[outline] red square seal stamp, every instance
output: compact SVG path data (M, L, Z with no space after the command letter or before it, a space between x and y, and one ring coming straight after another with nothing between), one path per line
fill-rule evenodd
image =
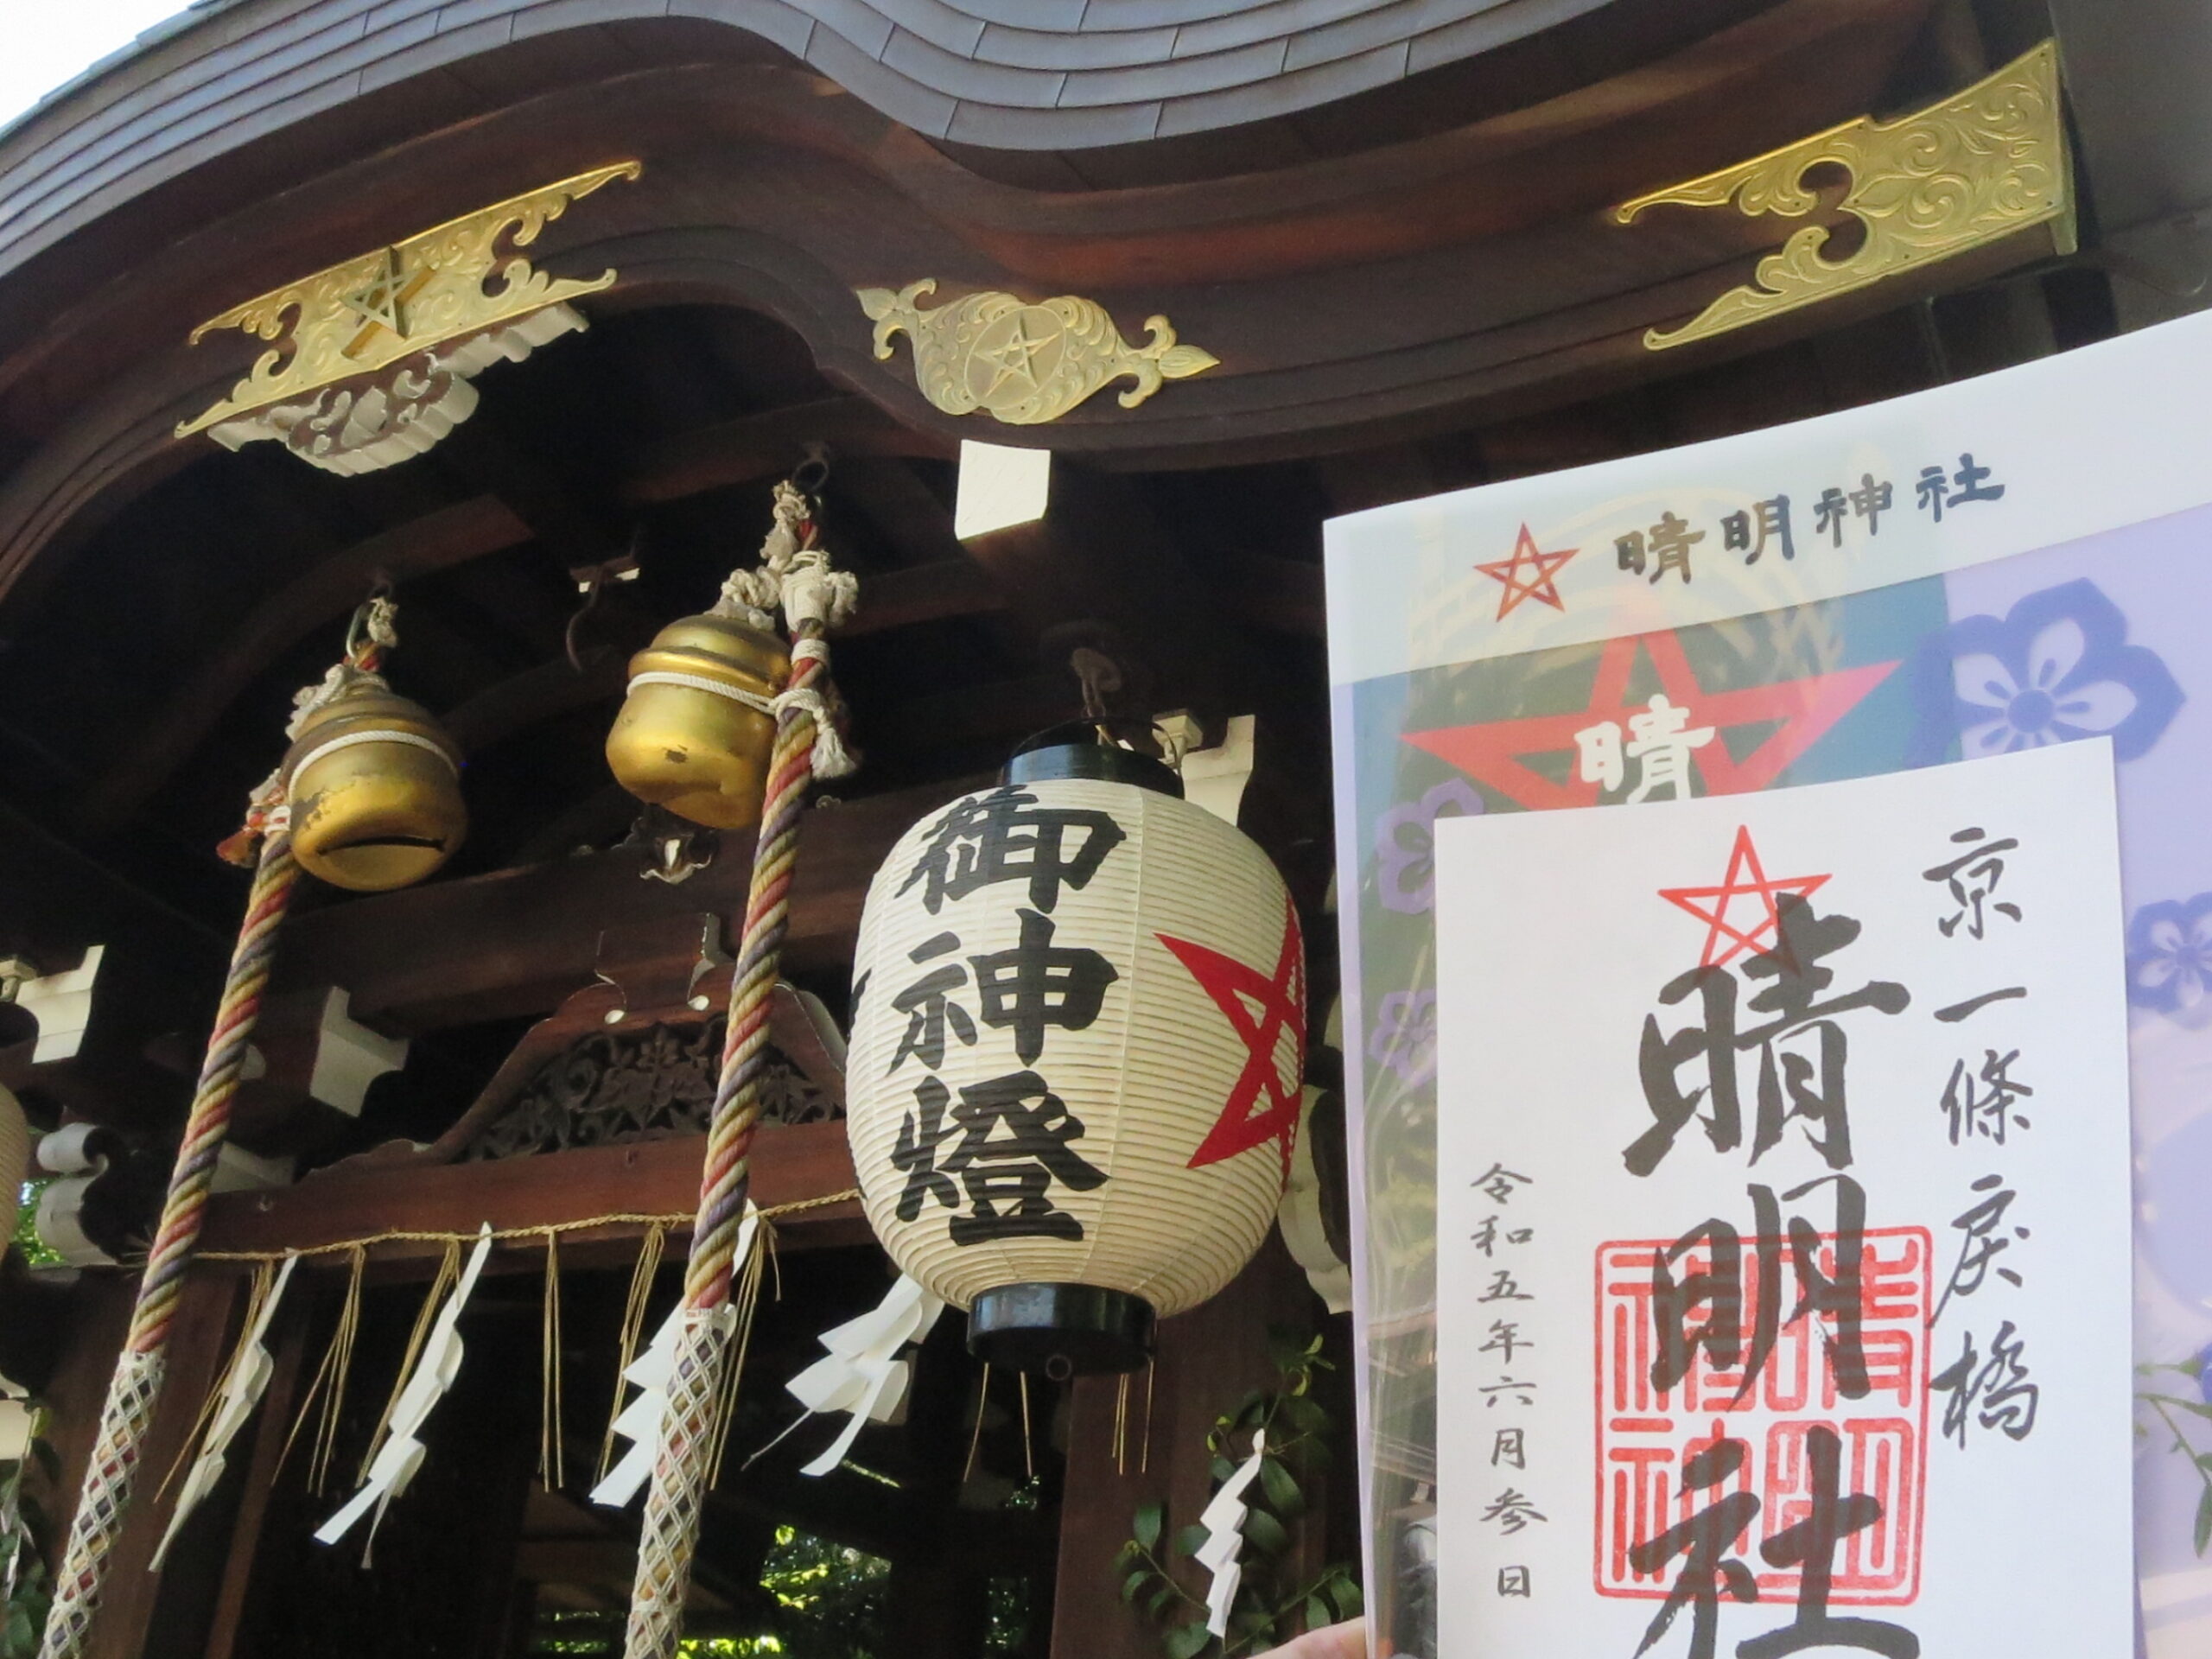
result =
M1891 1228L1863 1234L1855 1322L1836 1303L1836 1235L1820 1234L1816 1260L1802 1261L1780 1241L1744 1239L1738 1249L1654 1241L1607 1242L1597 1252L1596 1589L1600 1595L1658 1599L1669 1592L1666 1570L1637 1571L1630 1553L1733 1492L1760 1500L1732 1547L1755 1573L1760 1602L1790 1603L1797 1594L1799 1570L1767 1565L1759 1546L1805 1519L1813 1499L1807 1436L1825 1427L1840 1440L1842 1490L1876 1500L1880 1518L1839 1541L1829 1599L1837 1605L1902 1605L1917 1599L1925 1490L1932 1238L1924 1228ZM1738 1442L1747 1452L1721 1490L1681 1491L1684 1459L1726 1440Z

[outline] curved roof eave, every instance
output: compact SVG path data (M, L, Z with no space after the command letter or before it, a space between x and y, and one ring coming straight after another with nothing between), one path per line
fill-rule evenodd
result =
M308 121L400 82L455 70L500 49L611 24L645 22L728 29L734 41L797 60L925 138L984 150L1073 151L1198 135L1294 114L1459 61L1605 5L1608 0L202 0L91 67L0 130L0 269L22 263L81 224L270 131Z

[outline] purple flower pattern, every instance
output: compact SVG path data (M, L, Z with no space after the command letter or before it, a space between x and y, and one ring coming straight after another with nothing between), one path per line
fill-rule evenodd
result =
M2163 660L2145 646L2126 645L2126 617L2086 577L2031 594L2017 602L2003 620L1986 614L1961 620L1926 643L1914 665L1914 690L1921 717L1910 760L1923 766L1945 759L1955 734L1967 760L2101 735L2111 736L2116 760L2129 760L2146 752L2171 722L2184 696Z
M1423 914L1432 910L1433 899L1433 824L1440 816L1478 816L1484 810L1484 800L1466 779L1453 778L1430 788L1415 802L1397 804L1381 816L1376 835L1379 895L1384 908L1402 914Z
M2203 893L2187 899L2155 902L2139 910L2130 922L2126 944L2127 995L2131 1002L2193 1023L2212 1012L2212 893Z
M1436 1070L1436 995L1433 990L1389 992L1382 998L1366 1053L1370 1060L1390 1070L1408 1087L1417 1087L1433 1077Z

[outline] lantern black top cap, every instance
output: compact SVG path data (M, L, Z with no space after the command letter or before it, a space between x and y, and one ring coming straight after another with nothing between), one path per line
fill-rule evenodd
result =
M1050 728L1025 741L1001 771L1001 783L1027 784L1067 779L1121 783L1181 798L1185 791L1177 772L1154 757L1101 741L1096 727L1089 721L1074 721Z

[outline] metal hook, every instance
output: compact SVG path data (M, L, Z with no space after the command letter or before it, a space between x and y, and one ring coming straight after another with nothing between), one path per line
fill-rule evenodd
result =
M365 642L374 644L369 638L371 622L379 604L389 605L392 602L394 586L389 575L380 570L375 575L368 594L353 612L348 624L343 646L343 654L347 660L358 663Z
M578 647L578 635L581 626L597 603L603 583L603 573L595 568L584 581L584 602L569 618L564 630L564 652L572 671L580 675L584 671Z
M634 526L625 551L615 558L589 567L572 568L570 573L584 595L583 602L568 620L563 635L564 652L571 670L581 675L584 671L579 644L580 626L598 602L602 588L611 581L631 580L637 575L645 526L641 524Z

